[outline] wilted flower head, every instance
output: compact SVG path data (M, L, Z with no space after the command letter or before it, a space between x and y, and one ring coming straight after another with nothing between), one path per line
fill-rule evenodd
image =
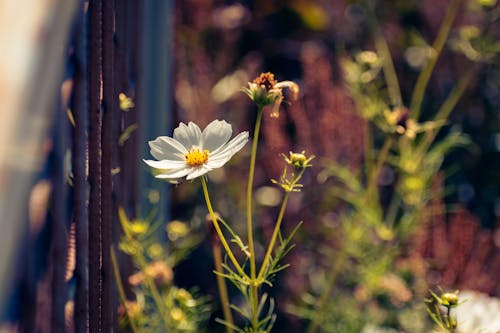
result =
M282 102L284 97L283 93L283 89L287 88L291 91L293 100L297 98L299 91L299 86L295 83L291 81L285 81L279 82L274 78L274 74L270 72L262 73L252 82L248 82L248 88L243 88L243 90L256 104L260 109L268 105L274 105L270 116L276 118L279 116L279 107Z
M173 180L185 177L189 180L199 177L214 169L221 167L230 160L235 153L242 149L248 140L248 132L243 132L239 134L230 141L229 140L232 134L232 126L223 120L214 120L202 132L198 126L194 122L189 122L188 125L182 123L174 130L173 137L161 136L150 142L151 154L159 161L151 160L144 160L145 163L159 171L155 178L169 179Z

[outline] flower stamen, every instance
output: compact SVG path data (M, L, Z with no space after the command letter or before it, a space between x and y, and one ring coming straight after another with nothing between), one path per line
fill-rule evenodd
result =
M207 150L200 151L198 148L191 148L185 155L185 159L187 164L191 166L198 166L202 165L207 162L209 155L209 151Z

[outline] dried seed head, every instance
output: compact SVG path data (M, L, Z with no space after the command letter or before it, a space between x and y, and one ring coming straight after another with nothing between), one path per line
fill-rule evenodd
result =
M270 72L265 72L267 73L261 73L258 77L253 80L253 83L257 84L259 86L263 86L268 90L272 90L277 83L277 81L274 77L274 74Z

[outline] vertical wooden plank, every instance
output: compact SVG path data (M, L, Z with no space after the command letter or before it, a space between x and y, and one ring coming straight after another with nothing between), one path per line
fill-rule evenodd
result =
M113 120L116 109L117 97L115 93L114 84L114 16L115 4L114 0L108 0L103 2L102 27L102 55L103 105L102 138L102 163L101 167L102 177L102 189L101 193L102 207L102 276L103 280L102 285L102 332L113 332L114 302L113 303L114 287L110 256L110 250L113 240L113 187L111 171L114 152L117 142L113 134Z
M73 207L75 230L76 263L75 272L76 285L75 296L74 321L75 333L88 333L88 252L88 231L89 231L87 206L88 192L86 169L88 160L86 148L87 138L86 132L88 124L87 81L87 45L86 40L87 22L84 10L84 1L82 0L76 19L74 64L75 72L72 105L72 109L75 125L73 130L72 151L73 189Z
M102 162L101 141L101 100L102 78L102 0L90 0L88 9L89 13L88 51L89 71L88 87L89 95L89 180L90 186L89 209L89 329L90 333L94 333L101 332L102 326L101 310L102 308L102 285L101 226L102 221L101 192L101 166Z

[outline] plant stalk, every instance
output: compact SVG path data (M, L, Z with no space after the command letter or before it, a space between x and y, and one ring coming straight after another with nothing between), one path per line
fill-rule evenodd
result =
M138 333L139 331L135 323L131 317L128 310L127 305L127 300L121 279L119 268L117 261L115 251L112 245L110 249L111 258L111 262L116 283L118 295L123 306L126 314L129 319L129 322L133 333Z
M276 242L278 235L280 231L281 223L282 223L288 200L289 199L290 191L286 191L282 203L277 220L272 236L272 237L267 250L260 270L256 281L259 281L263 278L265 271L271 258L271 254Z
M255 250L253 236L252 207L253 185L256 159L259 136L263 113L263 109L260 105L257 111L257 115L253 138L249 173L248 177L247 194L246 198L247 200L247 226L248 244L250 255L250 270L252 301L252 325L254 329L257 329L258 321L257 314L258 304L258 286L256 282L256 265Z
M446 120L455 107L462 96L473 77L474 67L470 67L467 71L459 80L457 84L450 93L447 98L443 103L434 118L435 121ZM433 142L438 132L437 130L426 133L425 140L420 144L419 150L421 153L425 152Z
M232 333L234 332L231 326L234 324L230 308L230 304L228 294L226 283L224 277L216 273L216 277L219 294L221 304L225 321L231 325L225 325L226 329L226 333ZM223 274L222 257L221 249L219 243L214 243L212 247L214 258L215 269L218 273Z
M462 0L452 0L448 8L436 38L432 46L433 52L424 68L419 75L412 95L410 107L412 118L417 119L419 118L424 95L429 81L435 66L445 44Z
M400 107L402 104L402 97L397 75L389 48L387 42L382 33L380 26L377 21L374 11L368 1L365 1L365 6L368 10L370 22L369 22L375 32L374 42L377 53L381 55L382 59L382 69L387 83L388 93L393 107Z
M203 189L205 199L208 210L214 226L226 253L238 272L240 273L243 278L248 278L247 274L243 270L241 266L236 259L225 238L213 209L212 206L209 195L206 181L205 177L200 177Z

